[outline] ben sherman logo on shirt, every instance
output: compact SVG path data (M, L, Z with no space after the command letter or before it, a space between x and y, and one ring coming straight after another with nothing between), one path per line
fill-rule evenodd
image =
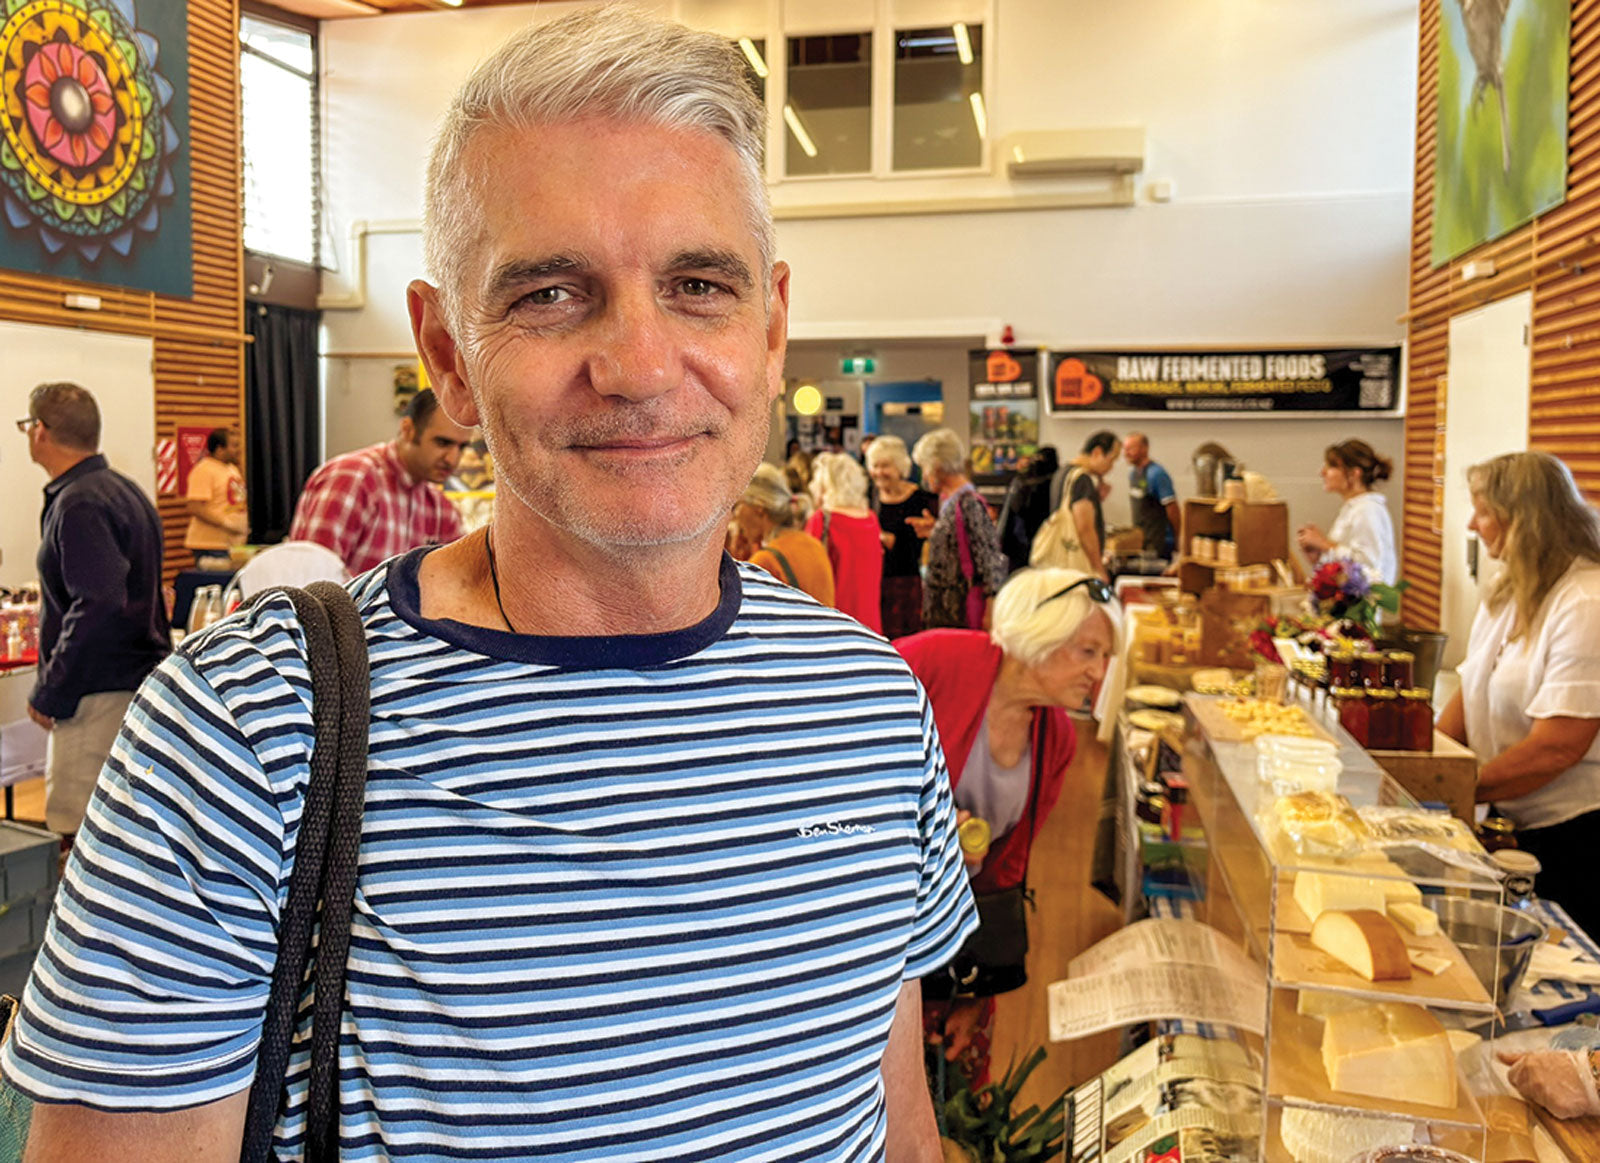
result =
M874 828L871 824L849 823L838 821L830 821L822 823L799 827L796 834L801 838L810 838L831 835L869 834L874 832Z

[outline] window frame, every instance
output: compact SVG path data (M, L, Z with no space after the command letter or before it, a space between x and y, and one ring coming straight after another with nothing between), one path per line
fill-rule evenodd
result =
M247 210L244 193L244 170L247 147L244 139L243 120L244 97L242 71L240 78L240 233L242 249L248 254L317 271L322 270L324 213L322 150L322 97L320 83L320 48L319 23L315 20L252 0L240 0L236 41L241 58L247 55L309 83L311 116L311 239L310 261L243 245ZM305 72L244 41L244 26L247 18L304 33L310 38L311 69Z

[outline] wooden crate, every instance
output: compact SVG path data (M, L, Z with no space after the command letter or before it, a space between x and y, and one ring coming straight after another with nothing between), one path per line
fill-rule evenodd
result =
M1444 734L1435 730L1433 752L1389 751L1370 751L1373 760L1419 801L1434 801L1446 803L1454 814L1469 826L1473 826L1478 763L1475 753Z
M1183 505L1179 566L1180 585L1187 592L1199 593L1212 586L1215 569L1224 565L1269 564L1275 560L1290 561L1288 510L1286 502L1257 502L1231 501L1224 512L1216 512L1217 500L1210 498L1187 499ZM1188 554L1193 536L1232 540L1237 545L1237 562L1201 561Z

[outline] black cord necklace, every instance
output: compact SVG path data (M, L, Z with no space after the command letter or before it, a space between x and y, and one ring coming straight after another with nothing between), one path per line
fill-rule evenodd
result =
M498 579L496 557L493 545L492 534L492 529L485 527L485 546L491 577L492 588L499 613L508 630L514 634L519 633L510 620L504 608Z

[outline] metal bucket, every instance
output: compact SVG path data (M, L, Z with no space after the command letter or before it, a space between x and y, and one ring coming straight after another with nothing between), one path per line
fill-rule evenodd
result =
M1523 978L1535 948L1547 937L1547 926L1525 912L1480 899L1432 895L1425 898L1425 903L1438 915L1442 931L1454 941L1471 969L1497 1004L1504 1006Z
M1449 635L1441 631L1420 630L1407 628L1402 631L1402 637L1406 647L1414 654L1414 682L1416 686L1432 690L1435 685Z

